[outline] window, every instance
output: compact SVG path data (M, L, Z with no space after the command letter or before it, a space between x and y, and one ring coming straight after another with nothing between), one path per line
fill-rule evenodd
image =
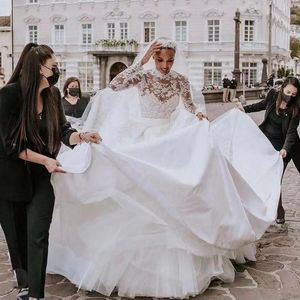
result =
M64 62L59 62L58 65L58 67L60 71L60 75L59 80L57 84L57 86L61 92L63 89L63 87L66 80L66 63Z
M220 41L220 20L208 20L208 41L211 42L216 42Z
M30 4L37 4L38 2L38 0L27 0L27 3Z
M82 44L86 45L88 44L92 44L92 24L82 24Z
M204 84L205 86L214 85L221 86L222 80L222 63L220 62L205 62L204 65Z
M144 22L144 42L147 43L153 41L155 38L155 22Z
M28 41L34 43L38 43L38 26L36 25L29 25L28 28Z
M124 22L120 23L120 39L123 40L128 39L128 23L122 23Z
M60 24L56 24L58 25L54 25L54 44L63 44L64 42L64 25Z
M243 62L242 65L242 70L244 78L244 82L246 86L251 86L257 83L257 63L251 62Z
M244 25L244 41L248 42L253 41L254 41L254 20L245 20Z
M115 23L108 23L107 26L108 33L107 36L108 34L108 39L115 39L116 36L115 35L116 31L115 33Z
M93 91L94 84L93 64L92 62L79 62L78 65L78 73L79 79L81 83L81 87L82 91L86 92L90 92Z
M175 21L175 40L179 42L183 42L187 41L187 21Z

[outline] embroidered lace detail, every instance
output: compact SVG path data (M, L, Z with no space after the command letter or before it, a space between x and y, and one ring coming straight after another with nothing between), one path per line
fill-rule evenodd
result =
M168 75L163 75L156 70L152 70L144 71L140 63L139 63L128 68L113 79L109 86L111 88L116 91L122 90L133 86L137 86L140 96L141 109L143 117L154 118L168 118L176 108L178 106L180 97L182 99L185 109L192 113L196 113L196 107L192 100L191 88L187 78L172 70Z

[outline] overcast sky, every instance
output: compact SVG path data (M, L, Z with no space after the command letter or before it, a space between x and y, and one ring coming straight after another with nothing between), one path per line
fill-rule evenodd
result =
M11 0L0 0L0 16L9 16L11 12Z

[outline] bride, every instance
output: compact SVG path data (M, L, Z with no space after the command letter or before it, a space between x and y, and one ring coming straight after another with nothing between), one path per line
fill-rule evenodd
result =
M231 258L243 263L246 259L255 260L255 242L275 219L280 190L282 159L251 119L235 108L211 123L206 119L203 107L198 107L193 103L190 85L186 76L186 67L175 42L165 39L159 39L137 58L133 65L113 79L109 87L96 95L83 129L98 129L103 137L103 143L99 145L82 144L73 150L62 153L59 159L67 174L55 174L52 178L57 201L50 236L48 272L61 274L80 287L89 290L94 290L109 296L116 287L120 296L133 297L138 296L184 298L202 293L214 278L229 282L234 280L234 269Z

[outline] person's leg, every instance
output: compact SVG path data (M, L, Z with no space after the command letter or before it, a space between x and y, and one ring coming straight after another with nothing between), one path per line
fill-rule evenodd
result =
M282 191L281 191L277 210L277 214L276 223L281 224L285 223L285 211L282 204ZM284 173L291 158L289 157L287 157L284 161L284 167L282 177L283 178Z
M12 268L15 272L17 281L18 288L26 287L28 285L27 276L27 258L26 251L27 245L26 222L26 203L17 203L6 201L0 201L0 223L4 233L6 240L9 252Z
M233 99L236 98L236 89L233 89Z
M293 159L294 164L300 174L300 140L298 139L296 143L294 145L291 151L292 161Z
M223 102L227 102L228 100L227 101L228 95L228 89L227 88L223 88L223 100L222 98Z
M44 291L48 250L49 231L54 205L54 194L52 186L50 182L50 176L44 176L39 179L35 178L33 199L27 208L28 240L28 271L29 293L29 297L38 298L44 298Z

